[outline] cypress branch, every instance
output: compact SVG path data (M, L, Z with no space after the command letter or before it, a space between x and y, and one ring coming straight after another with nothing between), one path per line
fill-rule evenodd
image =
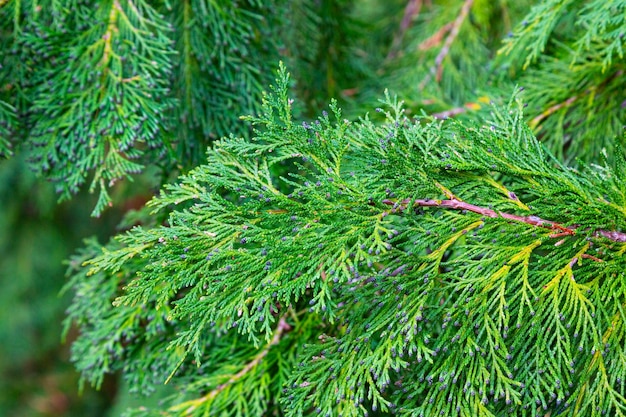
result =
M236 415L254 403L255 414L283 413L288 416L319 414L360 416L370 413L410 415L534 415L551 412L566 415L617 413L624 407L623 315L624 189L624 157L620 152L611 163L574 170L563 165L538 143L524 122L521 102L515 94L507 107L492 107L490 118L476 123L406 118L402 105L388 96L380 110L387 121L376 125L366 116L355 122L346 121L335 102L314 122L298 123L292 114L293 100L287 96L288 77L282 68L275 87L264 97L262 113L246 119L257 129L251 142L233 137L220 140L208 154L208 162L192 171L150 203L154 216L167 216L167 226L133 229L86 262L87 268L74 271L75 309L70 318L86 329L76 344L77 363L88 379L99 381L102 370L93 365L114 362L117 369L135 372L158 347L172 353L158 376L187 391L174 396L162 412L170 416L199 416L209 412ZM114 303L96 315L85 315L90 296L83 296L92 276L99 282L113 281L116 288L105 296ZM132 352L119 336L107 344L115 359L103 350L87 353L82 350L117 327L133 335ZM141 320L162 322L162 328L143 329ZM146 409L137 415L155 415Z
M478 206L454 199L446 200L417 199L413 200L406 199L398 202L384 198L383 203L395 207L389 212L383 212L383 216L407 209L409 207L421 206L424 207L442 207L457 210L469 211L493 218L501 217L505 219L522 222L539 227L548 228L559 232L549 235L549 237L561 237L574 235L576 228L571 226L565 227L555 222L543 219L533 215L527 216L523 216L502 212L497 212L494 210ZM600 229L593 232L593 236L600 236L618 242L626 242L626 233L618 231L609 231ZM516 195L511 192L508 196L513 200L517 200Z
M173 102L167 97L167 80L171 69L168 25L152 6L142 0L112 0L99 3L95 8L78 2L57 15L59 27L42 25L26 35L26 46L33 51L46 50L40 70L35 73L35 95L31 121L33 126L29 137L32 165L56 183L62 198L68 198L77 191L91 173L90 192L98 191L99 198L92 215L98 215L112 203L107 190L119 180L141 171L144 167L138 160L148 153L155 157L164 150L163 131L168 123L161 116Z
M133 416L345 415L617 415L625 413L624 253L626 249L623 65L624 0L486 2L468 0L384 2L323 1L193 0L158 2L143 0L43 0L39 3L0 0L0 33L6 46L0 53L0 155L29 148L33 168L56 183L63 199L90 182L89 190L100 192L94 215L112 203L109 190L152 164L165 178L185 173L123 224L139 224L103 246L92 240L69 263L69 290L76 294L65 326L77 325L82 333L72 347L72 357L86 382L99 386L107 373L119 372L133 391L150 394L158 384L170 384L172 394L158 406L128 411ZM282 66L274 87L262 93L279 54L288 60L296 76L292 83ZM387 92L380 108L368 113L384 86L401 93L406 105ZM329 94L341 98L318 115Z

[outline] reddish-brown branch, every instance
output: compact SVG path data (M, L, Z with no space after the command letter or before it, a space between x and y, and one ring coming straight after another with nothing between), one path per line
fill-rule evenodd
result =
M430 80L434 74L436 77L436 81L440 83L443 70L443 62L449 53L452 44L458 35L461 27L467 16L473 4L473 0L465 0L463 5L459 14L453 22L449 30L449 33L445 40L444 44L436 58L433 66L430 72L419 85L419 90L423 90Z
M584 258L591 259L597 262L604 262L603 260L596 257L592 255L586 254L582 254L583 259Z
M425 51L429 49L433 48L439 45L443 40L445 35L452 29L454 22L450 22L443 26L436 32L428 38L419 44L417 49L420 51Z
M410 207L418 206L425 207L440 207L455 210L464 210L492 218L503 218L509 220L528 224L557 231L558 232L549 236L556 237L570 236L575 234L575 228L569 228L561 224L532 215L526 216L522 216L478 206L454 199L435 200L427 199L418 199L414 200L406 199L399 201L395 201L386 199L381 202L387 205L394 206L396 210L402 211ZM617 231L610 231L599 229L594 232L594 236L600 236L618 242L626 242L626 233Z
M272 338L262 351L261 351L237 373L234 375L227 381L221 384L211 391L202 397L184 402L175 406L170 410L177 411L184 409L185 415L189 415L195 411L199 406L214 398L226 388L239 380L260 363L263 358L267 355L271 347L278 344L284 332L289 331L291 327L286 320L286 316L282 316L279 321L276 329Z
M400 47L402 41L407 31L410 26L412 21L419 15L422 5L422 0L409 0L406 6L399 30L394 39L388 55L386 59L393 59L397 54Z

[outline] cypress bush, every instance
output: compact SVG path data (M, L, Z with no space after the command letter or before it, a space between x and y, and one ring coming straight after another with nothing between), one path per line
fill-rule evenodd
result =
M626 415L625 299L626 199L624 40L626 5L622 0L457 1L229 1L67 0L33 4L9 0L0 9L5 49L1 58L0 152L25 154L34 170L55 184L62 200L85 188L99 196L92 213L96 216L125 198L114 190L143 171L157 175L160 190L140 211L129 211L117 236L105 243L89 238L69 261L66 291L74 295L64 324L81 332L72 345L72 358L84 381L99 387L108 373L119 373L133 392L149 395L165 383L171 390L157 405L127 409L126 416L286 415L529 416Z

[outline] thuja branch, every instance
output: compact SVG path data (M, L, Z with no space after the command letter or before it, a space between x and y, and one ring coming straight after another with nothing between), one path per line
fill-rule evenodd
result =
M601 83L599 85L586 89L584 93L579 95L574 95L563 101L559 103L553 105L545 110L541 113L535 117L528 123L531 128L536 128L538 124L542 122L546 118L550 116L554 113L564 108L572 106L576 101L589 95L594 93L605 86L616 77L621 77L625 71L619 70L616 72Z
M279 343L284 332L290 330L291 326L286 322L286 315L280 318L273 336L269 343L249 362L237 373L232 376L225 382L215 388L202 397L184 402L169 409L174 412L184 410L185 415L190 415L200 406L212 400L225 389L238 381L259 364L268 353L271 347Z
M505 219L524 223L539 227L551 229L555 231L550 237L560 237L574 235L576 227L567 227L559 223L532 215L528 216L524 216L498 211L488 208L478 206L455 199L434 200L430 199L418 199L414 200L406 199L399 201L395 201L386 199L381 202L387 205L393 206L391 213L405 210L410 207L440 207L455 210L463 210L476 213L487 217L494 218L500 217ZM617 242L626 242L626 233L617 231L611 231L600 229L594 232L594 236L601 236ZM514 194L510 198L516 198Z

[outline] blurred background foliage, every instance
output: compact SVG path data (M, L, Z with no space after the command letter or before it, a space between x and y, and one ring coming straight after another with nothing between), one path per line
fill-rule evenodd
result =
M231 133L246 137L251 133L238 117L257 111L263 89L271 83L280 58L292 74L295 105L303 119L313 119L334 96L350 118L372 111L386 88L405 102L410 113L463 118L483 110L485 103L508 97L515 85L526 87L527 119L540 138L565 160L596 160L602 148L610 149L623 124L626 105L622 40L626 19L622 2L538 0L212 0L0 0L0 158L0 209L0 416L116 416L128 405L151 400L132 398L115 376L106 379L100 392L86 386L79 392L79 377L70 362L69 343L76 334L70 329L67 343L61 343L62 323L71 295L59 293L66 281L64 262L93 235L102 243L121 229L142 221L140 208L163 184L203 161L205 148L216 138ZM149 72L143 85L120 75ZM110 18L116 11L136 14L125 23ZM113 161L117 164L111 173L99 168ZM137 91L147 96L137 100L128 98ZM84 107L74 105L78 99L86 101Z
M116 231L123 212L140 207L154 189L157 182L153 172L144 174L133 183L128 182L115 190L115 197L126 203L107 212L99 219L91 218L89 207L94 206L96 197L83 191L71 201L57 204L57 196L52 185L42 181L29 169L23 157L19 156L0 162L0 415L20 417L41 416L105 416L112 403L117 397L118 386L115 378L106 379L101 390L97 392L87 385L79 393L79 375L70 362L69 343L76 335L71 331L65 344L60 340L65 312L72 294L60 294L65 281L66 261L87 236L95 236L103 242Z
M111 216L94 221L84 209L84 204L94 204L93 196L81 195L71 202L57 205L57 198L51 185L41 181L27 167L23 157L16 157L0 163L0 283L2 290L0 294L0 416L37 416L102 415L109 401L110 389L97 393L87 389L81 397L77 389L78 377L69 361L68 345L61 345L60 335L64 313L70 297L58 295L64 281L64 261L81 242L81 238L96 232L105 238L107 228L115 225Z

